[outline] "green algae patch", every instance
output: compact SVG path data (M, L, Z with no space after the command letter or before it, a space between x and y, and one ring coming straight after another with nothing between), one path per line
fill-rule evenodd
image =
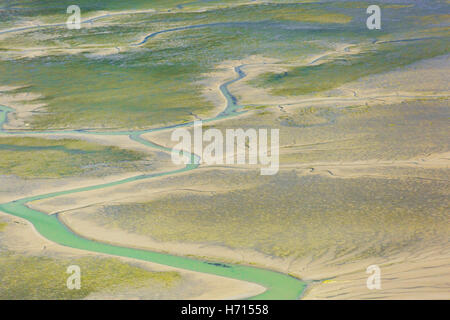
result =
M312 23L330 23L345 24L350 22L353 18L347 15L339 13L335 13L323 10L317 9L308 10L300 12L287 8L291 10L284 10L280 12L275 12L277 13L273 15L275 20L286 21L305 22Z
M367 47L366 50L357 55L349 56L344 59L334 59L320 64L310 65L292 68L289 71L281 73L268 73L264 74L259 78L248 82L252 85L269 89L272 94L283 96L300 95L316 93L336 88L344 84L361 78L369 75L378 74L408 65L421 60L435 57L447 53L449 49L448 43L439 39L429 39L408 44L408 42L400 42L380 44Z
M0 292L0 299L65 299L82 299L95 292L103 292L114 293L125 289L157 286L163 289L168 289L174 286L182 279L178 272L154 272L122 262L114 258L98 258L88 257L72 259L64 259L39 256L24 256L8 252L0 257L0 277L1 281ZM66 271L69 265L78 265L81 270L81 288L77 290L69 290L66 285L67 279L70 275Z
M67 177L100 172L106 168L110 168L115 165L120 166L120 170L135 170L136 162L149 158L149 156L143 153L121 149L117 147L100 145L80 140L68 139L56 140L52 139L17 137L10 137L6 138L2 137L0 140L0 175L14 175L23 178L54 178Z

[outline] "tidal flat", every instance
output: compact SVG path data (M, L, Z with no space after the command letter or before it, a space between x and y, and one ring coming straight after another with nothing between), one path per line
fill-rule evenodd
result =
M382 29L370 30L366 27L367 3L360 1L295 2L288 0L261 1L231 0L81 1L81 29L68 29L65 24L68 1L0 0L0 207L11 215L0 213L0 299L83 299L188 298L239 299L257 296L322 299L449 299L449 138L449 28L448 1L381 1ZM276 176L260 176L259 166L194 164L179 167L170 162L171 134L175 126L202 119L206 129L280 129L280 169ZM78 264L86 271L83 291L69 291L64 288L67 264ZM366 267L375 263L383 272L383 291L367 291ZM160 262L178 261L180 269L150 262L157 256ZM121 258L103 255L100 247L121 254ZM72 249L89 242L90 253ZM130 259L137 252L146 256L147 262ZM55 242L37 235L40 229ZM41 225L33 230L31 222Z
M317 257L329 248L336 246L338 255L343 255L357 248L367 247L367 251L359 252L361 256L388 255L394 251L399 251L419 245L438 244L447 231L446 218L448 192L446 180L423 179L416 177L381 178L377 177L336 178L319 175L304 175L293 170L286 170L274 178L262 178L255 174L244 174L232 171L223 171L216 176L213 172L203 173L211 177L227 176L227 180L235 181L234 189L230 191L223 190L214 195L192 191L182 195L172 194L147 202L102 205L94 215L77 211L80 220L89 219L107 229L118 227L134 234L142 234L163 242L170 241L221 245L233 248L252 249L270 255L281 257L304 257L310 255ZM237 182L243 174L254 184L239 190ZM192 189L201 189L200 184L192 184Z
M21 86L21 92L40 95L34 116L25 118L30 129L109 129L113 130L150 128L158 125L191 121L197 116L210 116L217 106L203 96L200 81L221 62L260 54L292 65L286 73L278 74L268 73L253 82L254 86L266 88L272 93L282 95L301 94L329 89L370 74L378 73L400 66L448 52L445 29L431 28L432 22L413 18L438 13L443 4L437 2L434 9L420 5L395 7L385 10L390 27L377 33L376 37L365 28L365 17L358 5L340 6L333 2L323 4L278 2L269 4L245 4L239 0L217 5L213 2L200 11L175 1L166 4L168 9L172 5L182 5L175 10L114 15L113 11L101 19L93 21L77 31L67 30L64 25L30 29L0 34L0 70L3 76L0 85ZM310 55L317 54L340 43L351 43L360 47L364 51L348 60L329 61L317 66L295 67L296 61ZM33 15L36 19L54 19L59 23L64 17L56 18L51 15L65 4L60 3L49 11L34 1L26 4L19 1L16 6L23 9L8 9L3 14L18 24ZM411 42L388 42L394 38L415 39L410 32L411 28L418 29L424 39ZM138 9L146 6L142 1L126 5L113 3L110 9L120 13L120 6ZM104 9L104 4L82 2L89 16L96 11ZM149 34L162 32L140 46L135 46ZM398 17L411 16L406 22Z

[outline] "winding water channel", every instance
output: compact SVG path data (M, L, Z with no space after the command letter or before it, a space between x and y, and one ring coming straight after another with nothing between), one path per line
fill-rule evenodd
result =
M40 234L49 240L64 246L93 252L137 259L188 270L216 275L255 283L267 288L264 292L250 299L299 299L307 284L292 276L271 270L236 264L216 263L174 255L146 250L124 247L110 244L85 238L73 232L58 219L57 215L50 215L27 207L27 203L37 200L53 198L58 196L106 188L134 181L148 179L163 176L173 175L183 172L196 169L200 162L200 157L194 154L184 154L194 160L183 168L166 172L151 174L144 174L108 183L44 194L24 198L7 203L0 204L0 211L28 220ZM5 106L0 106L0 132L7 135L40 134L75 134L80 133L102 135L127 135L131 139L151 148L157 149L162 151L171 152L171 149L155 144L142 138L141 134L173 128L194 125L190 122L146 130L132 131L122 131L104 132L80 130L60 131L14 131L4 130L3 126L7 119L7 113L15 110ZM228 102L225 110L215 117L202 120L208 122L241 114L237 100L228 90L229 85L246 77L241 65L234 69L237 75L234 79L227 81L220 86L220 90Z

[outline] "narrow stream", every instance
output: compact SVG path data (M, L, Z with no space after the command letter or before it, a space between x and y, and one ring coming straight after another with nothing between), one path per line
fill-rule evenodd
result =
M243 265L233 264L214 263L185 257L145 250L124 247L87 239L73 232L60 221L56 215L51 215L26 207L27 203L37 200L53 198L58 196L106 188L134 181L149 179L156 177L172 175L196 169L200 162L200 157L194 154L185 154L195 161L183 168L166 172L151 174L144 174L108 183L28 197L0 205L0 210L15 216L28 220L40 234L49 240L64 246L100 253L137 259L188 270L216 275L255 283L267 288L264 292L250 299L298 299L306 287L305 283L294 277L275 271ZM102 135L128 135L131 139L149 147L171 153L171 149L155 144L142 138L142 134L166 129L194 125L192 122L146 130L136 131L99 132L81 130L61 131L16 131L12 132L3 129L3 125L7 119L7 113L15 110L5 106L0 106L0 133L9 135L26 134L71 134L82 133ZM227 105L224 111L215 117L203 120L203 122L207 122L238 115L242 113L236 99L228 90L229 85L244 78L246 74L242 71L242 65L234 69L237 74L237 77L221 85L220 89L227 101Z

